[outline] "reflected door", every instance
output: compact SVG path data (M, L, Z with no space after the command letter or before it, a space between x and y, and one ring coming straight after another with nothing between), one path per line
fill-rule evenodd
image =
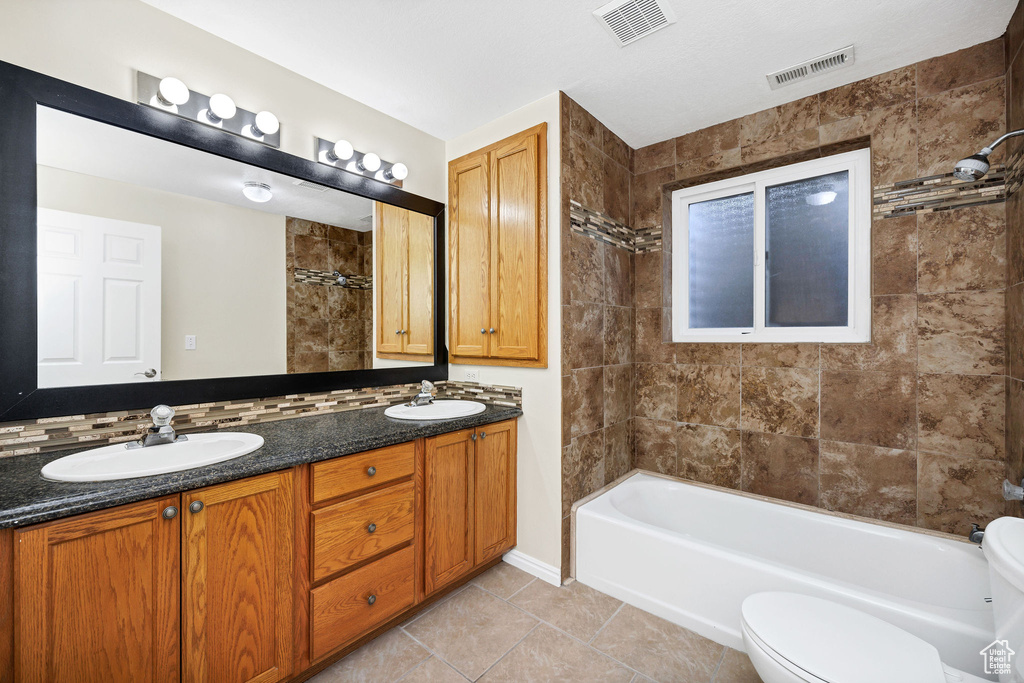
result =
M38 212L37 244L38 264L38 387L48 387L121 383L159 379L161 357L161 227L40 208Z

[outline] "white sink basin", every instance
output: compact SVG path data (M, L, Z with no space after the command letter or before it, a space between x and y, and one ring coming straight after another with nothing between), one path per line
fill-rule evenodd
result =
M435 400L431 404L415 407L404 404L391 406L385 410L385 415L393 418L409 420L438 420L458 418L477 414L485 410L485 404L473 401L453 400Z
M125 443L115 444L73 454L50 462L42 468L41 473L44 479L71 482L92 482L144 477L189 469L226 461L253 452L264 444L263 436L245 433L221 432L215 433L189 434L186 441L139 448L128 448Z

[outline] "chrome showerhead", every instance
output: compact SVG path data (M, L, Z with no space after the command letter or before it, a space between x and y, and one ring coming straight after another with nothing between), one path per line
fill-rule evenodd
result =
M954 170L953 175L960 180L969 182L981 179L988 171L990 167L988 157L989 152L982 151L982 152L963 159L956 164Z

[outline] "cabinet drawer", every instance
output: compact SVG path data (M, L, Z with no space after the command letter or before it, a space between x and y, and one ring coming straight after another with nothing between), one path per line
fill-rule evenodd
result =
M414 484L410 481L317 510L312 513L313 565L313 580L317 581L336 572L409 541L413 539L414 521Z
M415 442L410 442L314 464L312 468L312 500L314 504L353 493L389 482L411 476L414 470L415 450Z
M414 600L414 551L410 546L314 589L311 594L312 661L319 659L333 650L367 632L413 604Z

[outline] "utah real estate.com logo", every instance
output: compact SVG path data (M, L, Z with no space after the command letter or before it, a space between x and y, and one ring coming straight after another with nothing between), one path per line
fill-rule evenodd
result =
M1012 659L1015 653L1010 647L1007 640L996 640L980 651L982 657L984 662L984 673L988 675L1012 674Z

